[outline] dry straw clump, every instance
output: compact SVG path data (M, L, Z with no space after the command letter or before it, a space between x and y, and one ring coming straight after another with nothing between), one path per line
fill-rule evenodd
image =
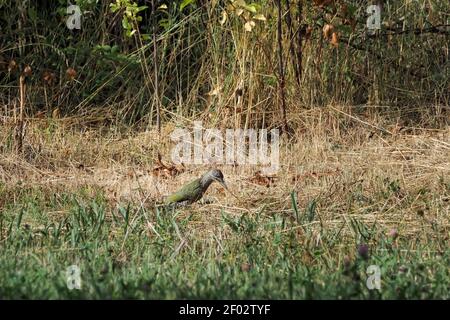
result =
M284 137L280 147L280 170L274 177L263 176L256 167L220 166L228 185L239 197L239 201L216 185L206 193L211 202L207 204L196 204L183 210L184 214L193 214L192 231L196 236L220 232L221 210L233 215L262 213L267 216L277 212L293 218L292 194L301 212L314 200L317 218L313 223L318 227L337 228L342 222L356 214L361 221L381 223L388 230L395 228L402 236L424 233L437 224L442 231L449 230L449 212L450 130L448 125L436 130L410 126L398 118L394 120L380 116L371 116L368 112L356 113L347 108L337 106L319 110L306 110L289 117L297 128L291 137ZM56 190L75 191L84 186L102 190L111 204L129 202L150 207L181 186L206 171L205 166L185 166L173 176L156 175L154 170L160 153L164 165L172 165L170 161L171 143L169 137L174 126L163 127L161 136L155 131L138 132L124 130L94 129L86 130L66 119L27 121L27 132L23 155L18 156L10 146L11 126L1 126L0 179L4 189L36 187L51 193ZM14 200L14 192L2 192L11 199L3 199L0 205Z

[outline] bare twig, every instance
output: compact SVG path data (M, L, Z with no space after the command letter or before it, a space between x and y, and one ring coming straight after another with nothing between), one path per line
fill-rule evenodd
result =
M21 74L19 80L20 102L19 119L16 128L17 148L17 152L22 155L23 149L24 127L24 119L25 97L25 74Z
M292 25L292 20L290 10L290 4L289 0L286 0L287 11L286 12L286 23L288 28L289 36L289 50L291 55L292 63L296 80L298 85L300 86L300 73L298 64L298 60L296 59L295 48L294 35Z
M156 107L157 117L156 122L159 135L161 133L160 112L160 107L159 86L159 78L158 80L159 74L158 76L159 70L157 60L157 51L156 30L155 26L156 24L155 17L156 13L156 9L154 0L152 0L151 5L152 3L153 29L153 46L154 80L154 102L156 103Z
M288 128L286 114L285 90L285 75L283 61L282 33L282 11L281 0L277 0L278 14L277 29L278 39L279 67L279 92L281 101L280 106L283 125L282 130L286 133L288 132Z

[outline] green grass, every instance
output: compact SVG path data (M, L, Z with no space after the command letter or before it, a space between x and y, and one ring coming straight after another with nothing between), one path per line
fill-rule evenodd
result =
M201 237L193 236L191 231L198 217L195 211L179 211L163 208L133 206L126 204L111 207L98 191L81 190L75 194L58 193L50 194L37 189L21 190L15 200L4 204L0 217L0 299L51 298L94 298L170 299L174 298L273 299L448 299L450 279L450 252L444 236L431 237L426 243L409 237L393 239L383 235L376 224L365 225L357 216L335 228L319 228L320 241L315 241L318 234L312 229L318 219L314 214L315 204L309 204L306 209L297 208L294 200L291 215L270 213L263 211L234 216L223 211L217 227L226 236L220 239L212 234ZM369 265L378 265L381 269L381 290L368 290L366 286L366 270ZM65 270L71 265L78 265L81 271L82 288L71 290L67 287ZM357 247L362 243L368 243L369 257L359 256ZM343 231L348 228L356 235L351 238Z

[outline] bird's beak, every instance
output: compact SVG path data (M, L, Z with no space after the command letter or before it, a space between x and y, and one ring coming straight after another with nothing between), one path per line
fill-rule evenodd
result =
M217 181L227 190L229 190L225 182L226 181L220 180Z
M239 198L232 192L230 191L232 190L229 190L224 180L222 179L216 179L216 181L220 183L232 196L239 200Z

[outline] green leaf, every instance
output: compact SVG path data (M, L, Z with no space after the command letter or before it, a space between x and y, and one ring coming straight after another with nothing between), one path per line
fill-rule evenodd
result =
M170 19L162 19L159 21L159 25L165 29L167 30L170 26L171 22Z
M196 0L183 0L183 1L180 5L180 11L183 11L184 8L194 2Z
M120 6L116 5L118 4L112 3L110 5L110 9L112 13L114 13L120 9Z
M35 9L31 7L28 10L28 15L30 19L34 22L38 21L37 20L37 13Z
M257 12L257 8L255 4L249 4L251 5L247 5L243 6L246 10L252 13L256 13Z
M124 16L122 20L122 25L124 29L128 30L130 29L130 25L127 18Z
M139 8L138 6L136 13L137 13L144 10L148 8L148 6L140 6Z
M111 49L111 53L115 53L119 52L119 47L116 45L114 45Z
M315 199L313 199L313 200L309 202L305 213L308 219L308 222L312 222L314 220L316 211L317 204Z

